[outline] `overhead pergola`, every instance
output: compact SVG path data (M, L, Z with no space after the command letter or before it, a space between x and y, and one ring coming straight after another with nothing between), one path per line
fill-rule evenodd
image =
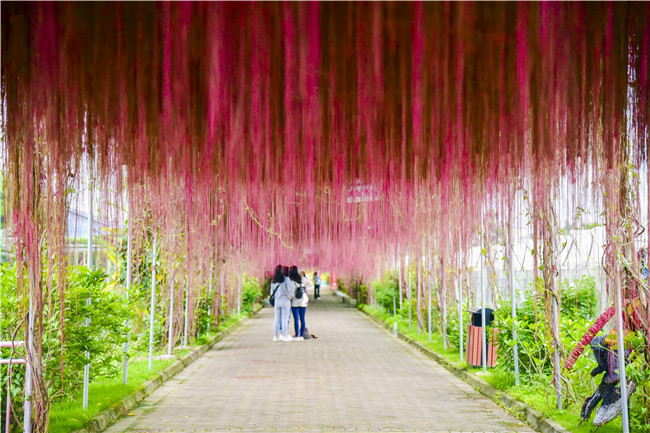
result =
M3 159L18 261L30 269L32 293L39 300L42 245L61 250L68 204L67 192L89 160L96 183L124 191L131 219L160 234L183 231L188 267L206 268L216 260L243 257L262 273L279 263L334 267L347 273L375 272L377 256L386 257L426 243L447 258L470 246L482 223L487 204L498 198L501 216L507 215L517 189L525 185L540 219L535 228L542 244L548 241L549 207L561 178L569 178L577 195L588 184L598 184L607 213L608 237L623 254L627 232L629 168L648 164L648 123L650 119L650 3L579 3L392 3L316 3L2 2L2 99Z

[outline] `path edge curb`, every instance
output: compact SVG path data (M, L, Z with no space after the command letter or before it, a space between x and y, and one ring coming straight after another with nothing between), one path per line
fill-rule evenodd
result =
M219 332L206 343L191 350L191 352L179 358L173 363L160 372L154 377L146 381L131 393L119 401L115 403L109 408L99 413L85 423L82 428L74 431L71 433L101 433L134 408L160 386L173 377L209 350L216 344L237 329L245 322L259 313L265 306L260 303L256 303L250 314L231 324Z
M471 373L458 367L444 357L398 331L398 337L407 343L412 346L462 380L470 385L482 394L488 397L498 405L520 420L525 422L541 433L571 433L566 429L556 422L545 417L542 413L482 380ZM391 326L380 319L372 315L361 309L359 309L365 316L388 331L392 332Z

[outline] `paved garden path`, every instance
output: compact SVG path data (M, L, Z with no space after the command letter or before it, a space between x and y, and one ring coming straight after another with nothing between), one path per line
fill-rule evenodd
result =
M278 431L303 432L383 431L440 432L534 432L494 403L400 340L393 337L354 308L344 307L331 294L323 293L323 298L311 302L307 312L307 326L318 338L314 340L272 343L273 310L266 308L157 390L128 416L109 428L106 432L156 432L160 431L211 432L233 431L254 432Z

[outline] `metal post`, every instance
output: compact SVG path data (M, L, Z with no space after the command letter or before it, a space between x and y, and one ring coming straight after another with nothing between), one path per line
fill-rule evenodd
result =
M481 261L481 302L482 306L481 313L481 317L482 353L482 364L483 372L486 373L487 361L487 355L486 332L486 327L485 294L484 274L485 262L485 257L483 257ZM487 246L484 247L487 248Z
M554 271L550 279L551 286L552 302L554 349L554 377L556 396L556 404L557 410L562 410L562 388L560 366L560 346L559 323L559 308L557 296L557 285L555 280L557 276ZM552 224L555 224L552 210L554 205L548 200L546 213L547 213L550 242L550 249L552 252L556 251L555 237L550 229ZM556 263L552 254L550 262L552 269L556 269ZM544 243L544 253L546 256L548 244Z
M408 275L407 283L408 297L408 314L409 332L411 329L411 320L412 316L411 312L412 302L411 277L408 256L406 256L405 267L406 267L406 271Z
M94 232L93 221L93 191L94 187L92 177L92 162L89 161L90 180L91 184L89 190L88 220L89 226L87 244L87 267L89 271L93 271L93 236ZM84 365L83 401L83 410L88 410L89 377L89 363ZM91 300L89 297L86 301L87 306L91 305ZM85 324L86 328L90 325L88 317ZM86 358L90 357L87 350L85 353Z
M401 257L398 257L398 284L399 300L399 304L400 310L402 307L402 302L403 298L402 289L402 281L403 277L401 267Z
M446 301L446 291L445 272L444 255L443 255L440 262L441 266L441 298L442 314L443 334L443 346L444 350L447 350L447 337L446 314L447 308Z
M33 405L32 401L33 395L33 390L32 367L33 354L31 350L33 344L35 320L33 312L33 283L32 281L29 299L28 322L28 332L27 339L25 343L26 359L27 363L25 373L25 392L24 415L24 433L30 433L32 430L32 411ZM7 412L7 426L9 423L9 409Z
M371 285L372 299L372 304L374 309L378 311L378 306L376 296L376 287L378 286L373 285L372 287ZM382 283L381 282L380 271L380 258L381 257L377 256L377 276L378 284Z
M128 222L127 247L127 261L126 284L126 296L127 302L129 301L132 275L132 223L130 217ZM123 382L126 386L128 378L128 356L129 346L128 337L129 331L127 330L127 340L124 345L123 377ZM127 322L127 327L130 328L130 319ZM129 211L131 210L129 207Z
M629 433L629 424L627 383L626 376L625 343L624 338L622 312L623 304L622 305L621 286L618 278L614 278L616 289L616 307L618 358L618 365L620 382L621 404L621 413L623 424L623 433Z
M173 320L174 298L174 288L176 282L172 281L170 287L170 297L169 318L168 341L168 355L172 355L173 326Z
M428 340L431 341L432 339L432 307L431 303L432 291L432 283L431 272L428 272L427 284L428 290ZM429 268L430 269L433 263L430 261Z
M211 308L213 297L212 279L214 278L214 270L212 266L211 265L210 276L208 283L208 291L209 297L208 295L209 302L207 308L207 313L208 317L207 324L207 331L208 335L210 333L211 315Z
M187 346L188 321L188 290L189 280L189 276L188 274L186 281L185 289L184 294L184 327L183 346Z
M238 292L237 295L237 299L238 303L237 308L237 314L238 316L241 315L241 299L243 291L243 286L244 280L242 276L241 284L238 284L237 287Z
M458 275L458 306L457 304L458 312L459 334L459 341L460 361L464 363L464 327L462 309L462 261L460 244L460 240L459 238L458 258L459 262Z
M512 231L511 215L509 212L508 219L508 250L506 265L507 265L508 281L510 287L511 307L511 315L513 319L513 326L512 335L515 343L513 349L514 370L515 378L515 383L518 387L520 383L520 378L518 354L518 335L517 331L516 294L514 280L513 267L512 269L513 254Z
M417 267L416 291L417 301L416 306L417 304L416 318L417 316L417 330L418 336L420 333L420 319L419 321L421 310L421 295L420 291L421 277L421 260L418 260Z
M151 370L153 363L153 354L154 332L154 317L155 301L156 279L156 247L157 235L155 232L153 236L152 251L152 270L151 291L150 314L150 325L149 348L149 356L148 369Z
M559 337L559 328L558 321L559 317L558 312L558 302L555 293L553 293L552 304L553 312L552 310L553 316L554 342L554 363L555 361L554 370L554 375L556 394L556 406L558 410L562 409L561 381L560 370L560 358L558 341Z
M5 429L5 433L10 433L11 410L10 395L10 384L8 380L7 387L7 395L6 410ZM30 420L30 424L29 428L31 429L31 409L29 413ZM25 412L25 413L27 417L27 412ZM29 430L25 430L26 433ZM25 424L25 428L27 427Z

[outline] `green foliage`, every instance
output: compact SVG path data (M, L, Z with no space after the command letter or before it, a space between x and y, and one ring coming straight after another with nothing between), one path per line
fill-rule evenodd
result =
M454 347L459 347L460 339L459 325L458 320L458 316L457 311L449 311L447 317L447 338L450 345ZM466 333L466 329L469 322L470 317L469 312L463 309L462 313L463 317L464 329L463 328L464 336ZM465 336L463 343L466 344Z
M402 306L398 310L398 315L402 318L408 320L409 316L409 300L405 297L402 301ZM417 316L417 299L411 299L411 306L410 311L411 321Z
M257 278L245 275L243 281L242 302L241 309L243 314L249 314L252 310L255 304L256 303L261 301L262 297L262 289Z
M337 281L337 286L338 290L346 294L348 293L348 290L344 283L342 279L337 278L336 283Z
M596 289L596 283L594 277L586 275L570 283L566 278L561 284L562 314L564 317L568 317L572 319L579 318L592 320L595 317L597 304Z
M485 378L491 385L500 390L506 390L510 388L515 385L515 376L513 371L509 369L498 366L491 370L491 374Z
M543 290L541 281L538 281L537 291L533 282L529 287L528 296L517 309L517 316L515 320L511 316L511 309L509 305L499 308L495 312L495 321L494 326L500 330L497 336L498 346L498 362L502 368L514 370L514 361L513 350L516 343L518 347L520 371L526 375L540 377L549 375L552 368L553 350L550 324L552 319L547 316L543 307L544 303L542 296ZM596 289L594 277L584 276L572 283L566 280L561 285L562 309L560 319L560 334L564 348L572 348L585 332L594 316L596 308ZM517 341L512 337L515 329L518 335Z
M0 340L9 340L13 337L17 340L24 340L24 334L20 325L24 323L23 318L27 300L23 293L18 294L17 285L17 271L16 266L10 266L5 263L0 265ZM21 402L25 377L25 369L21 365L12 367L11 384L9 390L12 402ZM9 365L0 365L0 394L5 402L7 389L9 384ZM7 359L12 355L12 349L3 347L0 351L0 358ZM13 358L24 358L24 348L16 348L13 354ZM4 417L5 408L3 404L0 408L0 417ZM16 408L20 413L22 409L18 403Z
M367 285L363 283L360 283L357 287L357 299L358 303L363 304L367 304L369 299L369 293Z
M267 277L264 281L262 285L262 297L267 299L270 295L270 288L272 279L271 277Z
M376 280L373 285L377 302L385 311L393 313L394 301L396 306L399 302L398 284L391 275L389 277L382 280Z
M128 335L127 321L131 315L121 295L107 289L107 277L103 270L91 271L83 266L71 268L69 275L68 296L65 300L64 313L63 348L60 343L62 339L59 318L60 311L54 310L44 317L50 317L48 324L48 332L44 333L44 347L48 356L46 365L50 386L62 394L69 394L82 385L84 364L89 364L93 377L112 375L123 358L123 347ZM63 350L63 375L65 383L61 382L60 367L61 350Z
M119 374L109 378L103 378L92 383L89 387L89 404L88 410L84 410L81 403L83 393L79 390L67 398L60 399L53 404L50 414L50 433L63 433L78 430L94 416L100 412L109 408L140 386L147 380L156 376L162 370L177 360L174 359L153 360L152 370L148 370L148 360L130 362L128 368L128 385L123 385L122 380L122 375Z
M632 380L637 386L637 391L632 396L630 402L630 431L650 433L650 369L647 361L643 355L647 342L642 333L637 332L630 335L628 340L631 348L631 358L626 369L628 380Z

